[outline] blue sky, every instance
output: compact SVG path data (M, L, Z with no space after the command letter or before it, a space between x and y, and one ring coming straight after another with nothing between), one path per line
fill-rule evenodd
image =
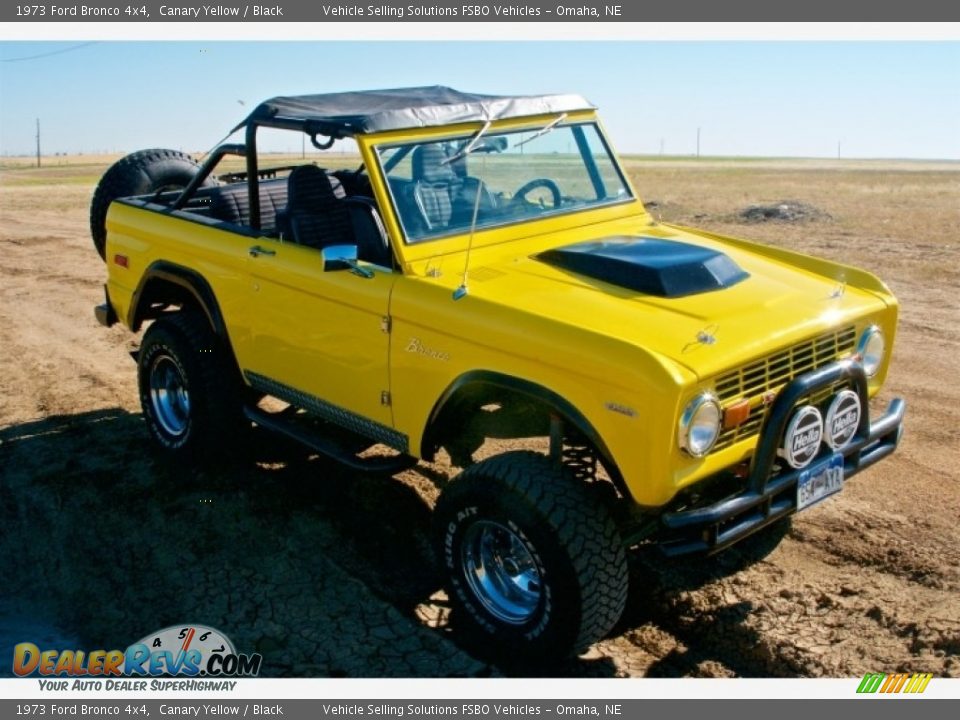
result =
M228 42L104 42L82 45L78 42L0 42L0 154L29 154L34 151L35 119L40 117L44 152L129 151L146 147L171 147L192 151L209 149L260 100L276 95L438 84L471 91L509 94L569 92L581 93L600 108L609 133L620 152L659 153L662 141L666 154L693 154L699 126L703 155L836 157L839 141L843 157L960 158L960 42L598 42ZM298 138L288 149L299 150Z

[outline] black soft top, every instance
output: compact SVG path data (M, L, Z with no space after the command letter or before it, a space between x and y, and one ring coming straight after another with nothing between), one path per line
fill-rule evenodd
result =
M264 126L291 129L338 138L390 130L444 125L465 122L494 120L593 109L592 105L579 95L501 96L461 92L445 86L431 86L297 96L275 97L260 104L235 130L254 124Z

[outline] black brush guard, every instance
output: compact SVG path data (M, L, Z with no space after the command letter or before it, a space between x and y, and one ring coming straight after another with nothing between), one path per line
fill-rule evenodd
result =
M860 398L861 414L855 437L840 450L844 458L844 480L892 453L900 441L906 402L899 398L892 400L884 414L874 422L870 422L866 375L860 363L848 360L835 362L795 378L783 388L773 403L760 431L757 449L752 460L745 490L708 506L666 513L661 518L663 529L660 539L660 548L668 556L705 552L711 554L724 549L753 533L796 511L796 487L802 470L786 469L771 478L778 447L792 413L800 400L810 394L842 382L848 383ZM830 453L825 447L813 463Z

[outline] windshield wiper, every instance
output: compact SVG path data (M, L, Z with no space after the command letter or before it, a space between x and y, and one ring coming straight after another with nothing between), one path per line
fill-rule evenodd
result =
M560 123L567 118L567 113L562 113L542 128L529 137L518 142L512 148L517 148L522 146L537 138L538 138L552 131Z
M451 156L446 158L439 163L442 165L447 165L457 161L465 157L471 153L479 141L489 129L491 125L491 121L486 121L476 134L471 139L466 146Z

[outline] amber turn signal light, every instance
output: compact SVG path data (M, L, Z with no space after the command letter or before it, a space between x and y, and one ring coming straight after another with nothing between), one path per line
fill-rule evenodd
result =
M738 426L747 420L750 414L750 404L748 399L741 399L723 409L722 429L730 429Z

